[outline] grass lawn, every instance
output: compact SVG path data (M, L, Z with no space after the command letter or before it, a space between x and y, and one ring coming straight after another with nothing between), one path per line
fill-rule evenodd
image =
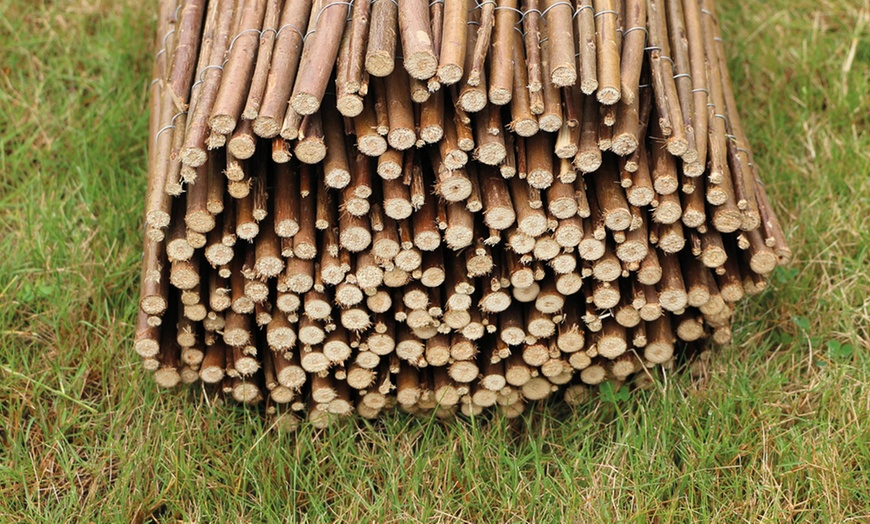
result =
M794 251L794 265L776 272L769 290L739 309L733 345L720 351L700 379L672 375L656 390L609 402L593 400L575 410L546 405L515 421L458 419L447 424L395 415L375 424L350 424L322 433L304 425L295 435L280 433L255 412L232 405L214 405L198 390L159 392L131 350L145 180L146 110L156 3L127 0L0 0L0 522L262 522L266 521L431 522L688 522L870 522L870 3L866 0L778 0L719 3L739 106L763 176Z

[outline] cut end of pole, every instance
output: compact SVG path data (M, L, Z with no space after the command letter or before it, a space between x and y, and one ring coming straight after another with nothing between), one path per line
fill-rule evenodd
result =
M604 105L613 105L617 103L620 99L620 92L618 88L614 87L604 87L599 89L596 96L598 101Z

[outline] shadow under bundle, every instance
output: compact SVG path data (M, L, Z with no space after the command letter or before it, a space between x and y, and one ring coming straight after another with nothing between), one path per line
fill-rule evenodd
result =
M415 414L476 414L491 406L510 417L522 413L526 403L563 391L565 402L577 404L593 384L649 379L706 339L728 344L735 303L764 289L768 275L791 254L757 172L738 114L712 0L162 0L159 6L151 106L144 254L135 349L161 387L203 381L241 402L300 413L319 426L354 412L369 418L395 406Z

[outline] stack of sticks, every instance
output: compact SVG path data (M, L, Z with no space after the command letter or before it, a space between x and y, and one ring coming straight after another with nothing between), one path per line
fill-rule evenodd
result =
M525 403L563 391L565 402L577 404L594 384L651 376L709 338L721 345L731 340L731 317L738 300L764 290L767 276L791 254L758 175L737 111L712 0L350 0L161 0L159 8L151 108L144 254L135 349L161 386L202 381L242 402L302 413L319 426L354 412L368 418L394 406L415 414L476 414L490 406L510 417L523 413Z

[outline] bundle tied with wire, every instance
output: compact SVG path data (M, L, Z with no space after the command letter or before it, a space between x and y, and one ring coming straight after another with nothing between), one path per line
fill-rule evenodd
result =
M605 381L647 383L661 371L715 343L729 343L735 303L765 289L767 276L791 255L761 181L738 115L713 0L373 0L162 0L159 5L151 107L144 252L135 349L161 387L201 381L243 403L265 403L269 412L303 413L318 426L354 412L369 418L395 406L415 414L477 414L491 406L509 417L522 413L527 403L561 392L566 403L578 404L592 387Z

